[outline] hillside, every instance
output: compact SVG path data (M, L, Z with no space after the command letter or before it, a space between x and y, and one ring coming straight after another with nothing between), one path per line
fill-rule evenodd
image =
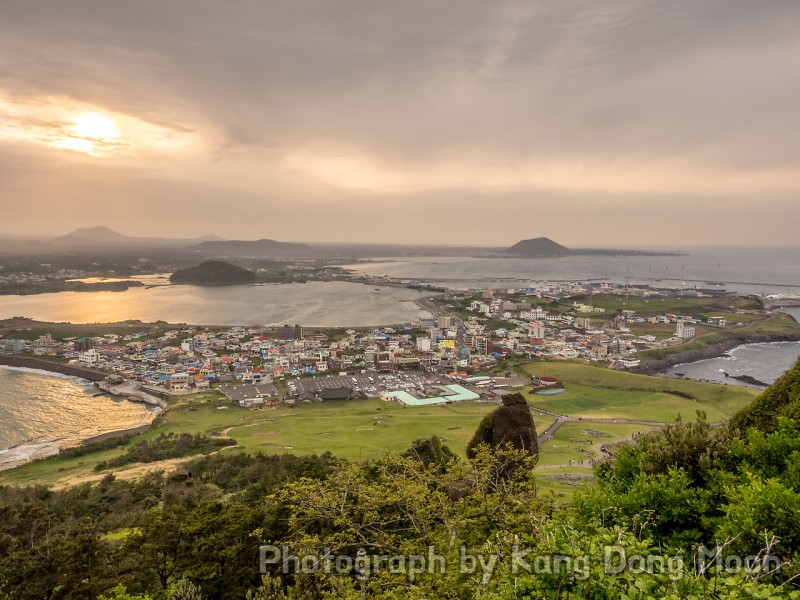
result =
M775 431L778 427L778 418L783 417L800 420L800 359L795 365L777 380L749 405L734 416L732 424L743 431L751 427L767 432Z
M242 284L255 282L256 276L254 272L223 261L207 261L197 266L177 271L170 276L170 283L177 284L208 285Z
M539 237L520 241L503 252L527 257L557 257L571 255L571 250L545 237Z

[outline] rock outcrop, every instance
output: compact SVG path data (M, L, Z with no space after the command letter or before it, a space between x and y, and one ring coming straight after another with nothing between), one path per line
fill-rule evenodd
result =
M467 448L467 456L473 457L479 444L485 444L493 449L508 445L514 448L524 450L532 455L538 455L538 445L536 431L531 412L525 399L520 393L503 395L503 405L484 418L478 428Z

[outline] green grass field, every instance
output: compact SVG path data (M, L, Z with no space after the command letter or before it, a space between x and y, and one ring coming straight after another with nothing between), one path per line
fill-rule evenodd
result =
M688 297L644 298L632 296L627 298L622 295L595 295L592 300L593 306L606 309L606 315L611 315L624 309L636 311L637 316L654 316L669 313L692 314L698 315L716 314L720 312L730 312L734 309L759 309L760 305L755 300L745 297L712 297L704 298ZM578 301L588 303L589 299L586 297ZM576 299L572 298L570 302Z
M320 454L326 451L347 459L363 459L377 456L384 452L406 450L414 439L437 435L456 453L462 456L481 419L495 408L494 404L471 403L421 407L405 407L396 403L373 400L309 404L295 408L243 409L231 403L215 391L177 399L149 432L134 438L133 443L165 433L196 433L231 436L239 445L222 451L306 454ZM756 392L748 388L631 374L577 363L536 361L516 367L525 374L557 377L566 383L567 392L556 396L537 396L524 391L531 405L575 417L666 422L674 420L680 414L690 420L697 409L705 410L711 421L722 420L753 400ZM105 472L94 472L94 465L125 452L122 447L73 458L52 457L0 473L0 483L40 483L62 485L100 478ZM619 423L576 423L564 425L541 449L541 464L553 466L593 457L586 453L586 431L602 432L597 439L609 443L628 437L631 433L642 430L642 426ZM136 476L151 468L174 469L175 461L161 464L133 465L126 469L128 476ZM535 414L537 433L542 434L555 420L551 417ZM555 477L556 473L548 471L542 475Z
M159 424L148 432L136 437L135 442L165 433L196 433L228 435L238 442L238 446L225 452L239 451L306 455L328 451L343 458L356 459L373 457L387 451L403 451L416 439L437 434L455 452L462 456L481 419L497 406L490 404L466 404L407 408L395 403L378 400L362 400L313 404L298 407L255 410L243 409L219 399L217 394L210 393L194 397L186 397L168 410ZM0 472L0 483L53 483L92 475L94 465L122 453L124 449L113 449L73 458L52 458L27 464L12 470ZM539 418L537 425L541 432L553 422Z
M537 469L537 484L540 492L553 492L560 496L569 497L576 491L593 482L593 468L592 461L603 458L601 447L616 444L631 439L632 435L648 429L640 425L601 423L565 423L556 433L554 438L543 443L540 447L539 461Z
M556 433L554 438L543 443L540 449L539 465L543 467L562 466L569 465L570 461L578 465L582 460L584 465L589 465L592 459L599 459L602 455L600 449L603 445L618 443L629 438L634 434L648 430L640 425L600 423L581 423L571 422L563 425Z
M694 418L695 410L704 410L711 422L728 418L741 408L750 403L757 394L754 390L740 386L715 384L686 380L640 375L578 363L537 361L523 365L522 370L528 375L556 377L565 383L566 390L563 394L551 396L541 396L525 392L530 404L543 409L576 417L642 420L662 422L673 421L679 414L688 419ZM668 392L680 392L681 396Z

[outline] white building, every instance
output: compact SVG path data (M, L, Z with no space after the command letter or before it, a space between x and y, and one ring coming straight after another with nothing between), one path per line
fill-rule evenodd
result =
M425 337L420 337L416 339L416 344L417 350L425 352L431 350L431 338Z
M26 344L25 340L15 339L7 339L3 341L3 354L11 355L16 354L25 350Z
M687 325L683 320L678 320L676 326L675 337L679 339L690 339L696 336L696 330L694 326Z
M88 367L94 367L99 363L100 355L97 349L91 349L84 352L79 355L79 360L82 365Z

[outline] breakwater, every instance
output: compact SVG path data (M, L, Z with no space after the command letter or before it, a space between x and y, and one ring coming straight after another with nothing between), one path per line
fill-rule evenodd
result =
M88 368L29 357L13 356L6 356L0 355L0 365L13 367L47 371L84 379L94 382L102 381L107 377L106 373Z

